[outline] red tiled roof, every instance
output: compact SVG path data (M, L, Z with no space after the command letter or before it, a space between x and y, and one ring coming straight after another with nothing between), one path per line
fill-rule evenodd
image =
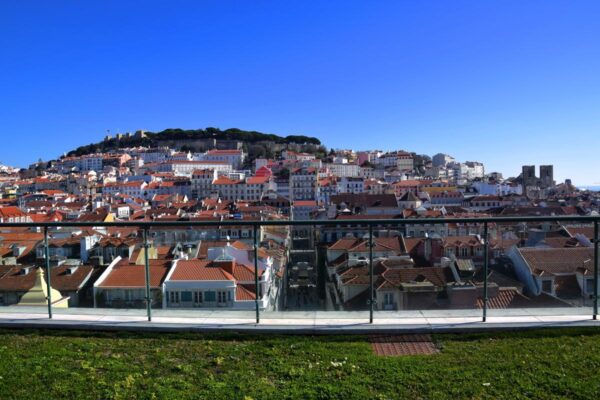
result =
M544 293L530 298L522 294L516 288L500 288L497 296L493 296L489 297L487 305L490 309L522 308L541 307L569 307L569 304L559 299ZM483 298L477 298L475 305L478 308L483 308Z
M557 274L574 274L578 268L593 268L593 262L594 249L585 247L576 247L572 248L521 248L517 249L529 266L532 272L536 274L546 273Z
M580 234L586 237L591 240L593 240L594 236L594 229L593 225L587 225L569 226L568 224L565 228L569 234L573 237L578 234Z
M236 301L251 301L255 300L256 297L255 292L251 291L242 285L237 285L236 290Z
M15 206L7 206L3 207L0 207L0 218L6 218L23 217L27 215L27 214L22 211L22 210Z
M298 207L315 207L317 206L317 202L313 200L295 200L297 201L293 201L293 206Z
M234 261L217 261L195 260L181 260L176 263L175 269L169 279L176 281L239 281L250 282L254 281L254 269L242 264L238 264Z
M255 176L247 178L246 183L249 184L263 184L269 181L270 176Z
M243 181L239 180L234 180L227 177L222 176L217 179L213 181L213 185L233 185L243 183Z
M328 250L345 250L351 252L368 252L368 240L352 238L342 238L329 247ZM374 251L387 251L402 252L402 244L399 237L392 237L390 238L374 238Z
M118 262L113 268L111 272L99 286L105 288L121 288L119 287L129 288L133 287L140 288L145 287L145 265L130 264L129 260L125 259ZM171 261L163 260L149 260L150 286L154 288L160 287L171 265Z
M77 266L71 275L67 273L69 265L63 265L56 267L51 267L51 286L61 292L77 291L87 280L91 275L93 270L93 266L85 265ZM30 290L35 283L36 277L36 268L32 268L25 276L20 272L26 267L21 265L8 265L6 266L0 266L0 291L11 292L21 292Z
M444 287L448 280L447 268L437 267L424 267L422 268L390 268L382 274L382 277L396 286L405 283L425 281L428 281L438 287Z
M354 246L357 241L357 239L353 237L351 238L344 238L340 239L329 247L328 250L348 250Z
M235 249L244 250L252 250L252 246L240 241L236 241L232 243L231 242L231 246L237 248Z
M441 238L443 248L444 247L455 247L476 246L481 246L482 244L480 240L477 236L471 235L465 236L450 236Z
M231 274L209 261L197 260L181 260L177 262L174 271L170 277L170 280L177 281L202 281L206 280L211 281L234 281L235 279Z

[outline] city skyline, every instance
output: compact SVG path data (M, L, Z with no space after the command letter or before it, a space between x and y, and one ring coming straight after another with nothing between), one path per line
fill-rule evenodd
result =
M0 1L1 90L0 211L0 391L15 399L122 398L366 399L371 398L599 398L600 387L593 367L599 363L600 331L600 124L600 0L382 0L177 0Z
M84 4L3 4L1 34L8 61L0 66L4 78L4 148L0 160L8 165L25 166L41 158L50 160L73 148L101 140L107 129L114 133L142 129L157 131L167 128L232 127L286 135L297 134L319 137L328 148L404 150L425 154L447 153L462 161L483 161L487 170L517 176L522 165L554 164L557 182L570 177L577 186L599 183L595 151L598 147L600 80L595 71L600 70L599 3L583 2L508 2L499 7L492 3L445 2L391 4L335 3L320 4L263 2L256 4L210 2L178 8L154 2L141 9L131 4L88 2Z

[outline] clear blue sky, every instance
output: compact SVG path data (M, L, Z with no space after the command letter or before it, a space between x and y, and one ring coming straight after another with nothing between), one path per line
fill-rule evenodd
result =
M402 149L431 155L438 152L448 152L460 160L478 160L506 175L518 175L521 164L553 163L558 180L570 177L578 184L600 183L600 1L479 1L226 1L39 1L3 0L0 4L0 125L2 140L0 162L22 166L39 159L55 158L67 150L102 139L106 131L161 130L167 128L235 127L279 134L303 134L319 137L328 147Z

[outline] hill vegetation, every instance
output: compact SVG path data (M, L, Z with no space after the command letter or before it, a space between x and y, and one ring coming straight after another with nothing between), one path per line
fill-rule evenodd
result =
M145 132L141 134L137 133L133 135L105 139L104 141L79 147L67 153L68 156L80 156L93 153L113 151L118 149L137 146L154 147L176 143L180 150L196 150L199 142L211 140L211 139L240 141L247 145L256 144L264 145L270 143L284 145L299 145L314 148L321 147L321 141L314 137L299 135L282 136L254 131L247 131L235 128L223 130L212 127L202 129L189 130L177 129L168 129L158 132Z

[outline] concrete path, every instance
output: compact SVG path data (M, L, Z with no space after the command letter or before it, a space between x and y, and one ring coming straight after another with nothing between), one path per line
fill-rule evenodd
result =
M376 312L373 324L368 323L369 312L328 312L320 311L263 313L260 323L256 324L254 312L213 310L200 311L170 310L155 310L150 323L142 310L122 310L72 309L55 312L52 319L48 319L48 314L40 310L3 309L0 313L0 328L39 328L81 330L167 331L218 332L274 333L289 334L359 334L382 333L429 333L433 332L454 333L543 328L600 326L600 321L595 320L588 314L566 315L547 309L541 310L537 309L506 310L491 313L486 322L482 322L480 310Z

